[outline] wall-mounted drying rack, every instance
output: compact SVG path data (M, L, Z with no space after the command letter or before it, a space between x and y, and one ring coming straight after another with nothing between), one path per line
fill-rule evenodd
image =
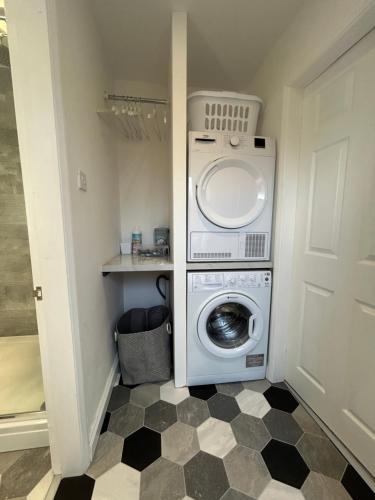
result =
M115 128L126 139L130 141L150 141L155 139L161 142L167 141L168 135L168 101L165 99L120 95L105 93L104 97L106 104L104 108L97 111L98 115L109 125Z

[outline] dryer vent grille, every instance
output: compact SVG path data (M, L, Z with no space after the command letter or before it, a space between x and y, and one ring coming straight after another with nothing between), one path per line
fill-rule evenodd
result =
M245 258L264 258L266 250L266 233L246 233L245 250Z
M232 254L229 252L195 252L192 256L196 259L227 259L231 258Z

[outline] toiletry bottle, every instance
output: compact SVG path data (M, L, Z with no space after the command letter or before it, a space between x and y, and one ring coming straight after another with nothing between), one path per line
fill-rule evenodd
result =
M138 254L139 250L141 249L142 241L142 233L138 227L137 225L133 230L132 233L132 254L134 255Z

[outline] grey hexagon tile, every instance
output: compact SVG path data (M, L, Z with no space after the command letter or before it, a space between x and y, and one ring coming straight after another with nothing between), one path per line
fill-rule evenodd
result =
M0 490L0 498L4 499L21 497L25 497L44 476L51 468L50 452L47 446L42 448L37 448L24 451L22 455L1 475Z
M108 426L108 430L123 437L127 437L142 426L144 421L144 409L135 405L128 403L119 409L112 413L109 422Z
M260 392L244 389L241 393L236 396L237 402L242 412L253 416L259 418L263 418L268 412L271 408L269 404L265 398Z
M182 467L161 457L142 472L141 479L140 498L143 500L179 500L185 496L185 491L184 476Z
M189 391L187 387L175 388L174 380L170 380L170 381L160 387L160 398L165 401L176 405L182 401L189 397Z
M207 402L203 400L193 397L189 397L177 405L177 412L178 420L194 427L197 427L210 417L209 412Z
M294 410L292 414L294 418L305 433L306 432L312 434L316 434L323 437L327 437L322 430L316 422L301 405L297 405L299 406Z
M281 389L288 390L289 390L289 389L285 382L281 381L281 382L272 383L271 385L272 385Z
M310 473L302 487L302 492L306 500L350 500L351 497L340 482L336 480L315 472L310 472Z
M216 384L216 388L219 393L234 397L242 391L244 387L242 383L240 382L233 382L235 383L230 383Z
M263 393L271 386L270 382L266 379L263 379L259 380L243 382L242 383L244 388L253 391Z
M299 489L293 487L281 482L272 479L268 484L260 496L258 500L304 500L304 496ZM318 496L313 500L321 500Z
M112 412L118 409L125 404L129 402L130 394L131 390L127 387L118 385L113 388L110 400L107 409L108 412Z
M177 415L176 406L171 404L160 400L145 409L145 418L144 425L156 431L161 432L165 430L177 421Z
M232 488L230 488L223 496L221 499L222 500L254 500L253 498L248 496L243 493L236 490Z
M211 416L218 419L228 422L230 422L240 413L240 409L237 402L233 397L223 394L217 393L207 401L208 406Z
M22 456L24 452L24 450L16 450L18 451L13 451L0 453L0 476Z
M221 458L228 454L236 445L236 441L230 424L226 422L210 417L197 428L197 431L200 449L206 452Z
M130 402L137 405L141 406L145 408L151 405L156 402L160 399L160 386L157 384L143 384L138 386L131 390L130 398Z
M140 484L141 476L140 472L122 463L119 463L102 475L96 480L92 496L92 500L101 500L105 499L118 500L124 500L124 492L126 492L126 500L139 500L140 490Z
M205 452L201 451L191 459L184 467L184 471L187 495L195 499L204 500L220 500L229 487L229 485L224 465L222 460Z
M117 464L121 462L122 453L124 441L124 438L118 435L108 431L101 435L98 442L93 459L89 468L86 473L86 474L94 479L96 479Z
M228 478L231 487L243 493L256 498L262 493L266 486L270 482L271 477L260 453L238 444L224 459L224 463Z
M233 432L238 444L260 451L261 451L271 438L270 434L267 429L262 420L252 416L241 413L231 422Z
M177 422L167 429L162 435L162 456L169 460L178 464L183 465L189 461L193 456L199 452L199 444L196 429L180 422Z
M291 414L273 408L264 416L263 421L266 426L272 437L281 441L292 444L296 444L303 432Z
M345 469L347 462L345 459L333 444L326 438L311 434L305 433L301 438L297 444L297 448L308 466L313 471L321 473L334 479L341 479Z

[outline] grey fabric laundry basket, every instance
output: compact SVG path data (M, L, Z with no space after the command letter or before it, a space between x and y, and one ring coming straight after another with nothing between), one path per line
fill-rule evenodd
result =
M123 383L129 385L161 381L170 379L171 369L171 326L169 320L169 309L164 306L157 306L147 309L131 309L124 314L117 323L116 330L121 372Z

